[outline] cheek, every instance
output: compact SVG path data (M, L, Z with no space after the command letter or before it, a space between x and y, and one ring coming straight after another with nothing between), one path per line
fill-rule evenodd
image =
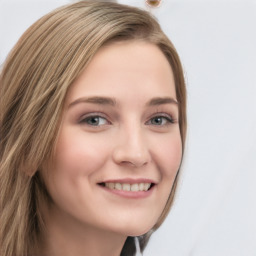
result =
M95 136L87 136L83 131L75 131L67 129L61 132L54 156L54 161L47 167L49 175L44 176L46 186L50 195L55 203L67 211L72 210L79 212L79 205L84 205L86 202L84 195L89 195L94 193L95 186L91 186L95 183L95 176L104 166L107 159L109 150L108 150L107 146L102 144L102 139L96 139Z
M170 135L169 137L164 138L160 140L158 140L158 146L155 147L155 157L157 160L158 167L161 171L161 177L169 180L169 179L173 180L175 177L180 165L182 156L182 146L181 139L179 135L175 136Z
M161 182L159 187L159 191L161 195L161 200L159 200L159 203L161 203L161 212L163 211L168 199L172 189L174 181L180 166L182 157L182 146L181 139L179 135L175 136L170 136L170 138L162 141L162 146L157 147L158 155L158 168L160 171L161 178Z
M170 166L170 170L169 172L167 168L166 175L171 174L173 177L173 173L176 177L176 173L178 170L179 169L182 157L182 144L180 138L178 138L173 141L167 147L163 154L164 159L165 159L167 167L168 166ZM169 147L169 151L168 149Z
M57 170L65 170L71 174L69 175L79 175L88 176L96 170L101 168L104 164L106 160L107 156L108 148L101 143L103 142L98 139L95 139L94 136L87 136L81 132L69 133L67 134L61 134L60 139L57 145L55 157L55 161L54 165Z

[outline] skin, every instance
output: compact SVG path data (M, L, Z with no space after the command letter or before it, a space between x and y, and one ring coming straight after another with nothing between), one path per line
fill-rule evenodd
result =
M71 86L66 99L60 131L55 154L53 160L42 173L47 188L53 203L45 209L46 229L42 251L49 256L84 255L119 255L127 236L136 236L144 234L152 228L157 221L164 208L171 190L172 185L181 161L182 148L178 120L178 111L173 74L172 70L166 58L156 45L139 41L129 41L111 44L100 49L94 57L88 66ZM125 194L116 194L100 185L101 182L120 179L139 180L150 180L154 185L152 189L143 196L131 196L132 192Z

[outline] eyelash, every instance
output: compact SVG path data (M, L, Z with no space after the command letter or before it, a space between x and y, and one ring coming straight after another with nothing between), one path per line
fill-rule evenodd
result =
M152 125L157 126L167 126L171 124L174 124L176 122L174 118L171 115L162 113L157 113L146 122L147 125L150 125L150 122L155 119L155 120L161 118L162 122L164 118L165 121L167 122L164 124L153 124L151 123Z
M98 127L106 124L97 125L89 124L88 122L93 119L102 119L107 120L105 121L109 124L111 124L111 121L110 123L106 117L103 117L105 116L101 113L94 113L90 114L82 118L79 122L81 124L86 124L93 127Z
M99 127L107 124L111 124L111 122L101 113L93 113L89 115L82 118L79 122L80 124L84 124L88 125L92 127ZM168 125L176 123L176 121L171 115L163 113L157 113L149 119L145 124L148 125L158 126L161 127L168 126ZM153 124L152 121L157 119L161 118L162 122L165 120L165 123L163 124ZM93 120L91 119L97 119L98 121L99 122L95 125L91 123L92 124L88 123ZM102 124L101 125L99 119L104 119L106 123Z

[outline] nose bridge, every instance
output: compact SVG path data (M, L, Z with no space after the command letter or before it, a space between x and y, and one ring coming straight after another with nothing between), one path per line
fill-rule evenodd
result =
M138 167L144 165L150 161L150 154L146 137L141 125L140 122L133 120L133 122L129 122L128 124L124 125L120 128L120 134L118 142L114 150L114 160L119 164L130 164Z

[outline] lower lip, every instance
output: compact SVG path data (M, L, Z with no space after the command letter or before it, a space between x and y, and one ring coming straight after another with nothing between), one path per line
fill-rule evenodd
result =
M140 199L148 197L152 194L154 189L155 189L155 185L152 187L147 191L136 191L138 192L132 191L126 191L122 190L110 189L106 187L101 186L102 189L110 193L126 198L136 199Z

